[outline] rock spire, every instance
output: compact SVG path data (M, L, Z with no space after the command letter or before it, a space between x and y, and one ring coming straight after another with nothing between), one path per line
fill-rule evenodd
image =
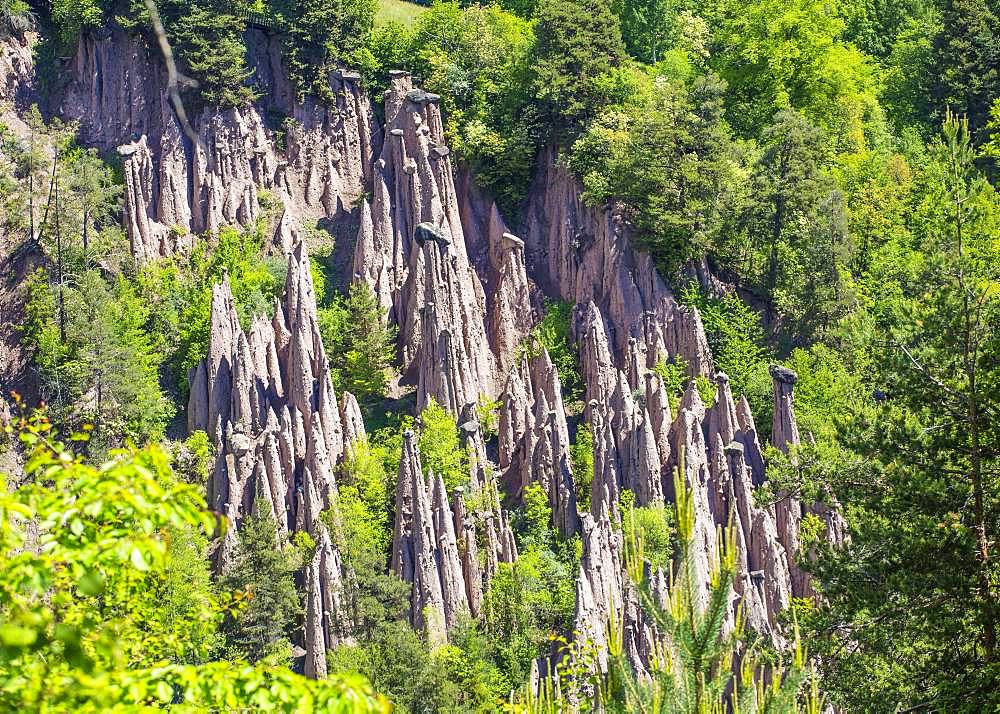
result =
M290 257L283 302L277 303L272 319L254 316L247 332L242 328L227 279L213 288L208 356L189 372L188 430L207 430L216 446L217 460L208 482L209 503L235 526L228 529L215 555L217 568L224 572L232 562L243 518L265 507L277 524L276 540L281 544L291 531L309 532L317 544L314 557L305 567L306 592L305 669L310 676L325 676L325 651L350 637L351 629L343 591L347 577L336 545L322 512L337 505L336 470L349 444L366 437L355 398L347 392L338 404L318 327L314 290L306 251L300 243Z

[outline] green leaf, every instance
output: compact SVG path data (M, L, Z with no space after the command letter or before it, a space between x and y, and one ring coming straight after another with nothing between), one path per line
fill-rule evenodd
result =
M89 571L80 579L79 588L84 595L95 596L103 592L105 585L105 579L103 575L96 571Z
M130 558L131 562L136 569L145 572L150 568L144 554L136 545L131 549Z
M162 702L171 702L173 699L174 693L173 689L167 681L159 681L156 685L156 697Z
M70 524L70 530L74 535L79 536L83 533L84 529L84 523L79 519L73 519Z
M10 623L0 625L0 640L6 647L27 647L33 644L38 639L38 632L29 628L24 627Z

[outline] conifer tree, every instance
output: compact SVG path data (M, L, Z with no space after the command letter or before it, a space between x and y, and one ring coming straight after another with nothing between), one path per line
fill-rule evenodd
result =
M801 620L820 656L825 682L836 702L854 710L891 711L899 707L943 711L988 711L998 707L998 604L1000 516L1000 287L1000 198L974 165L975 154L966 120L948 116L924 174L923 196L913 215L921 253L913 256L908 280L888 302L879 326L881 359L873 364L872 380L878 399L861 404L841 425L846 451L810 453L774 475L796 479L814 493L825 488L850 507L851 539L842 549L819 548L813 570L826 600Z
M293 576L297 564L288 545L276 543L277 525L266 502L259 500L255 505L255 514L245 520L239 531L239 544L234 563L224 579L225 587L242 593L245 604L236 615L228 620L224 627L227 644L234 655L255 662L270 656L286 660L290 653L288 637L291 628L302 609Z
M626 54L617 19L611 11L608 0L541 0L537 12L536 43L532 58L532 89L543 118L552 129L558 141L575 137L609 100L607 88L598 79L622 63Z

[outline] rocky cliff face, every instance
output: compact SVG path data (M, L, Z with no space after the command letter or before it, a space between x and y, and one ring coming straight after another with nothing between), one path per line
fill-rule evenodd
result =
M407 72L395 72L385 101L386 140L375 166L372 205L364 204L354 258L354 279L367 282L399 328L403 378L418 385L418 409L432 397L455 414L484 394L493 397L496 392L496 360L486 336L486 299L481 280L470 263L456 195L450 151L444 143L438 96L414 88Z
M125 173L125 224L134 257L141 262L188 248L193 235L228 225L248 226L262 215L262 202L273 203L280 215L274 240L287 252L303 222L348 212L370 182L373 156L381 140L372 126L370 106L355 73L344 71L329 76L337 105L330 107L310 99L298 103L286 78L276 38L248 30L249 59L256 70L255 81L266 99L254 105L225 111L188 107L198 144L187 138L169 103L163 64L140 40L116 29L100 35L85 35L70 66L71 82L59 109L62 117L79 121L82 141L106 151L119 150Z
M619 500L627 488L640 506L674 499L674 469L694 499L699 590L707 595L719 528L732 525L738 568L729 621L741 605L748 626L778 645L784 640L776 617L792 596L809 593L807 577L794 566L803 506L790 497L768 507L755 504L752 490L766 479L763 453L747 400L731 393L727 375L715 372L698 312L677 302L648 255L634 248L618 211L585 206L577 181L548 152L542 159L518 238L466 172L458 175L445 142L438 97L414 87L409 74L395 72L385 97L385 130L373 127L367 99L350 71L331 75L336 107L295 101L271 38L251 34L251 54L266 101L226 112L201 109L193 119L200 141L187 140L166 101L164 75L141 44L119 32L81 42L62 113L80 121L84 141L122 154L127 186L125 220L136 258L142 261L183 249L192 233L254 222L262 213L262 189L281 206L274 245L290 257L285 293L270 319L258 316L243 330L225 282L214 289L209 354L190 374L189 429L206 429L219 449L209 488L211 503L235 523L215 554L220 569L230 563L244 516L264 507L277 519L279 540L295 529L312 533L318 549L306 569L306 673L323 676L325 649L350 637L351 621L342 597L346 573L324 513L337 503L337 467L352 442L365 437L361 411L351 394L336 398L316 320L315 299L299 228L305 218L340 218L363 195L350 279L368 283L398 329L402 381L416 387L418 410L434 399L457 417L472 464L467 489L450 493L440 474L424 472L414 431L406 433L396 488L390 569L412 585L409 620L439 644L464 612L476 616L499 564L516 560L517 548L504 505L516 504L533 482L548 494L556 529L582 538L574 639L596 645L598 667L606 666L608 616L625 627L628 656L642 671L658 637L637 606L624 569ZM581 513L569 453L571 436L560 376L544 348L525 340L542 312L542 294L571 302L586 392L583 418L592 426L595 441L590 513ZM676 406L653 366L674 355L685 358L692 374L714 378L718 396L706 407L693 383ZM798 442L791 397L794 375L776 368L773 435L779 449ZM474 415L483 396L500 400L499 437L491 445ZM816 506L835 542L844 531L836 511ZM292 119L278 127L265 115L267 106ZM652 576L665 597L666 577L658 572Z
M547 294L578 304L595 303L602 313L616 357L626 355L629 337L637 340L646 367L652 367L661 356L678 354L686 358L695 374L711 375L712 360L697 311L681 306L675 299L656 269L650 256L632 248L621 214L612 207L596 209L584 205L578 181L564 168L558 165L556 151L551 150L541 157L541 167L532 187L526 213L524 234L527 268Z
M34 38L31 34L25 37L9 37L0 41L0 104L9 104L22 110L34 99L36 79L32 50Z

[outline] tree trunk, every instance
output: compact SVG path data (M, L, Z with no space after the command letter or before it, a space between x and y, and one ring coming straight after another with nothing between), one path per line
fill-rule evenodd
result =
M64 293L63 258L61 237L60 222L59 187L58 181L55 181L55 231L57 250L57 273L58 285L60 337L62 342L66 341L66 324Z
M964 182L958 171L958 158L952 149L952 178L954 182L954 216L958 257L958 284L962 296L963 324L963 361L966 383L966 417L970 441L970 479L973 490L973 506L979 565L978 574L979 587L983 605L983 625L982 642L987 664L995 661L997 637L995 605L990 580L990 545L986 516L980 436L980 420L979 397L977 389L978 349L974 334L979 317L973 314L979 307L972 304L965 278L962 204L969 198L964 191Z

